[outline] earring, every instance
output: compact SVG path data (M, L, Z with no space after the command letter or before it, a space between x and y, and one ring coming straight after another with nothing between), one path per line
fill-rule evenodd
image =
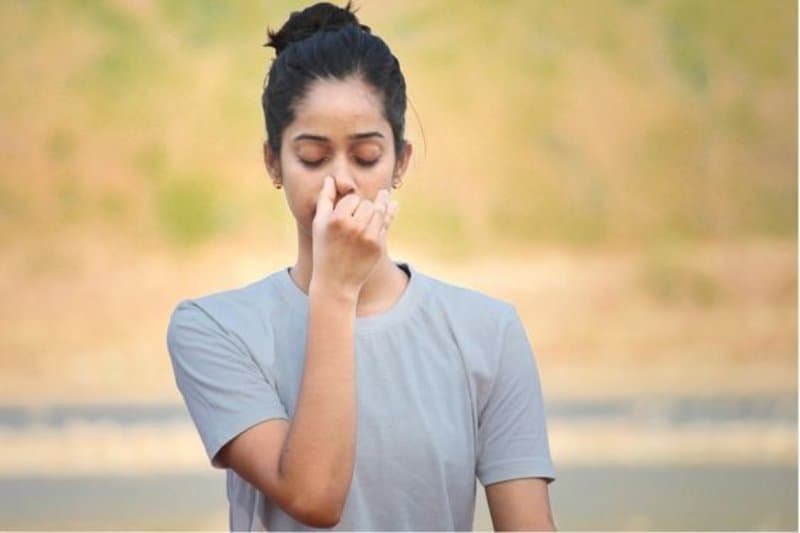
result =
M396 189L401 187L402 183L402 181L400 180L394 180L392 184L392 187Z
M282 184L279 182L275 182L274 185L276 189L280 189L282 188Z

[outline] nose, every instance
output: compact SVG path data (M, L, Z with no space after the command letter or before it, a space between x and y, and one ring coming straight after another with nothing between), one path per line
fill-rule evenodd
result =
M340 168L334 170L331 175L334 179L338 197L340 198L356 191L357 189L356 184L351 174L346 169Z

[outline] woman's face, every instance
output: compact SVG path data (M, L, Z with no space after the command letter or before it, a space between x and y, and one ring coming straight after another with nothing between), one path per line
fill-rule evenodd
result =
M296 104L294 121L284 129L279 157L274 155L265 142L265 161L274 181L282 183L289 207L297 221L298 229L310 238L317 200L325 176L332 175L335 179L337 194L336 203L342 197L353 192L366 199L374 200L379 190L385 188L391 190L392 181L399 181L406 169L412 148L409 144L400 160L396 160L394 152L394 139L390 125L383 115L381 98L370 86L356 76L343 80L316 80L310 84L305 97Z

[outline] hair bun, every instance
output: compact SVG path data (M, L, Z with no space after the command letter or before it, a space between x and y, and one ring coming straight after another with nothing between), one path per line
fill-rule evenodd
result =
M276 32L268 29L267 34L269 39L264 47L273 47L276 51L276 56L280 54L291 45L307 38L318 32L334 30L350 25L356 26L369 33L370 27L360 24L352 8L349 0L347 5L343 8L328 2L320 2L300 11L292 12L287 22Z

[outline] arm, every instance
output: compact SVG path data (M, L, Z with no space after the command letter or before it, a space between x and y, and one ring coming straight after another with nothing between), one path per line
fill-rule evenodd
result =
M548 484L543 478L521 478L492 484L486 486L485 490L494 530L499 531L522 530L549 531L556 531L549 500Z
M479 450L476 472L485 490L495 530L527 529L532 530L555 530L549 504L548 483L555 480L556 475L550 453L543 398L536 360L522 322L515 309L511 309L502 333L497 371L479 420Z
M314 284L313 278L309 293L309 311L305 366L297 406L291 424L285 420L272 420L261 423L238 435L220 451L220 463L231 468L266 495L297 520L313 527L331 527L338 523L350 485L354 466L356 419L354 336L357 295L346 291L335 292Z
M309 291L309 311L305 366L297 406L290 426L284 422L267 422L246 432L233 441L226 459L234 470L257 487L297 520L314 527L333 527L339 522L351 484L355 460L356 422L356 395L354 341L357 303L360 290L385 247L386 231L397 205L388 206L389 190L382 190L374 203L351 193L340 199L334 208L333 203L337 196L333 178L326 176L319 196L313 226L313 265Z
M352 479L355 457L356 427L356 395L354 345L357 293L337 292L315 284L313 279L309 290L310 302L306 362L298 404L280 463L280 473L285 480L306 495L307 501L302 507L318 510L329 527L338 523Z

